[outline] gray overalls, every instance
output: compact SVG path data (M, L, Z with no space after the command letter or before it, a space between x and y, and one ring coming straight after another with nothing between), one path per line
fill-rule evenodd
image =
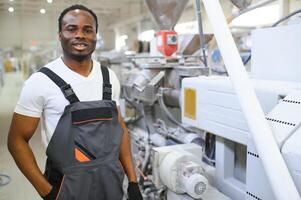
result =
M119 160L119 151L123 132L118 120L118 113L115 101L111 101L111 86L109 78L109 72L107 68L102 66L101 68L103 77L103 100L80 102L69 84L68 84L48 68L41 68L39 71L45 74L59 87L70 104L66 106L63 114L60 119L48 146L46 152L48 157L46 165L45 176L50 183L60 189L55 200L122 200L123 196L123 190L122 185L124 176L124 172Z

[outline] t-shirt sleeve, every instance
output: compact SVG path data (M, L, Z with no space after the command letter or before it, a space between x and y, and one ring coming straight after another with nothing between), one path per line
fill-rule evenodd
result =
M112 100L114 100L115 101L117 106L121 105L120 104L119 102L120 96L120 83L114 71L112 70L110 70L110 74L111 74L110 76L111 82L113 86L112 95Z
M42 76L41 73L35 73L26 81L24 83L19 99L15 108L15 113L31 117L41 117L44 106L44 102L45 100L43 97L46 89L44 88L43 87L43 82L46 82L45 81Z

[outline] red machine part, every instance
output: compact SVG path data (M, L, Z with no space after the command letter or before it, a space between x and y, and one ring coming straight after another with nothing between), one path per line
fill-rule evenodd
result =
M157 49L165 56L170 56L175 52L177 51L178 47L178 36L176 32L175 31L163 30L156 33L157 39Z

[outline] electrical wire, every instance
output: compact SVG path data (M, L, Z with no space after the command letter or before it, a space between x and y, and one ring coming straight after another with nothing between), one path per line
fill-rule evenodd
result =
M143 103L140 103L140 109L142 116L143 120L144 118L145 127L147 131L148 135L147 142L148 140L148 144L149 146L151 141L150 136L151 133L150 128L146 117L145 110Z
M279 25L281 23L285 21L291 17L301 12L301 9L297 10L282 18L273 24L271 27L275 27Z
M160 119L157 119L157 122L153 125L157 128L155 129L158 134L162 135L165 139L169 139L174 141L175 142L179 144L184 144L184 142L179 139L167 130L166 126L164 121Z
M145 177L145 175L140 169L137 165L136 168L139 173L143 179L143 181L149 180L148 179L146 175Z
M203 153L202 155L204 159L212 163L215 163L216 161L216 160L209 158L206 154L205 150L205 146L204 145L202 152L203 150L202 154Z
M247 58L243 63L245 65L250 61L251 57L251 52L250 54Z
M124 91L124 97L127 102L135 108L138 113L140 110L139 116L134 120L135 122L141 119L144 119L145 127L147 131L148 135L147 136L147 144L145 147L145 156L141 167L141 171L137 166L137 168L143 181L145 181L147 177L144 174L149 163L150 157L150 144L151 146L150 131L149 125L147 121L147 120L143 103L140 102L138 105L128 96L125 90Z
M209 162L214 163L212 164L216 163L216 160L209 158L206 153L206 138L208 134L205 130L204 134L204 138L205 144L203 146L202 150L202 154L203 158Z
M144 120L145 125L148 135L147 141L147 145L145 147L145 157L143 161L141 169L144 174L145 172L150 160L151 141L150 134L151 136L151 133L149 125L147 121L147 120L144 107L143 103L138 104L140 105L140 109L141 111L142 117Z
M257 3L255 3L249 6L245 9L238 11L240 12L235 13L228 17L227 18L227 23L229 24L236 18L242 15L243 14L253 10L271 3L277 0L264 0ZM214 35L209 44L208 53L209 51L208 56L212 51L213 47L217 46L216 45L216 41L214 37ZM209 75L211 75L211 57L209 56L208 58L209 71ZM244 65L248 62L244 61ZM248 61L251 58L247 58Z
M256 3L253 4L247 7L247 8L240 11L234 16L235 18L243 14L258 8L264 6L273 2L277 0L263 0L263 1Z
M134 123L138 121L142 118L142 114L139 111L139 107L134 101L134 100L129 97L126 90L127 89L123 89L123 94L124 98L126 101L127 102L136 110L135 114L135 118L125 122L127 125L130 124ZM136 113L138 113L138 116L136 116Z
M183 129L184 130L188 132L194 132L193 130L184 126L173 117L173 116L169 111L166 106L164 102L163 95L164 90L166 90L166 88L159 88L159 91L157 97L158 95L158 100L160 108L163 110L167 117L173 124L177 125Z
M272 25L271 27L275 27L279 25L281 23L285 21L295 15L299 13L301 13L301 9L299 9L295 11L284 17L277 21L273 24ZM246 60L245 60L243 64L246 65L249 61L251 58L251 53Z

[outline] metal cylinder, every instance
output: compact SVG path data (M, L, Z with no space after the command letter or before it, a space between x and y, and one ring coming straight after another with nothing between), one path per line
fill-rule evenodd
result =
M172 88L164 90L163 95L164 103L168 106L172 107L176 107L179 108L180 106L181 91L176 89L170 89Z

